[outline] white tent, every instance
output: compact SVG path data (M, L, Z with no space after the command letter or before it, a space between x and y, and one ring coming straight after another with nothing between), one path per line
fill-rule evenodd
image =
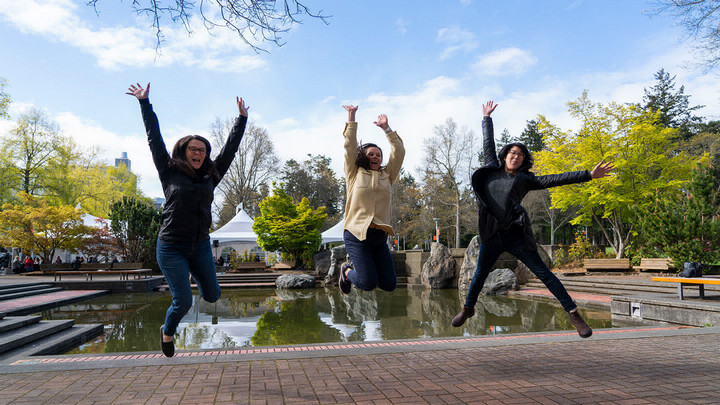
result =
M322 241L320 243L324 244L332 242L344 241L343 237L344 219L343 219L332 227L321 234Z
M210 234L210 240L221 242L256 242L258 236L253 232L252 227L254 221L242 208L242 206L238 206L236 216L232 219L221 228Z
M84 225L95 228L100 228L100 223L96 221L101 218L92 215L87 213L84 213L81 218L84 224ZM81 205L82 204L78 203L75 208L78 209L82 210Z

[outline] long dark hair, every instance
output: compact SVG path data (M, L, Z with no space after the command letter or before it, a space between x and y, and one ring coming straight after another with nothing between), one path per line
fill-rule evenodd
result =
M211 144L207 139L199 135L187 135L176 142L173 148L170 162L168 164L173 167L175 167L182 171L192 178L203 177L208 174L213 176L215 179L219 179L219 174L216 169L214 161L210 160ZM190 141L197 140L203 142L205 145L206 151L205 158L201 167L197 170L194 169L187 160L186 153L187 147Z
M357 150L357 154L355 162L356 166L361 167L367 170L370 170L370 161L366 154L368 148L374 147L380 150L382 156L384 157L382 150L379 146L373 143L366 143L358 146ZM383 166L379 168L381 170L386 166Z
M529 171L532 167L534 162L532 154L529 150L523 143L516 142L505 145L498 154L499 159L501 168L505 168L505 159L507 155L511 148L515 146L519 147L524 155L523 162L518 171Z

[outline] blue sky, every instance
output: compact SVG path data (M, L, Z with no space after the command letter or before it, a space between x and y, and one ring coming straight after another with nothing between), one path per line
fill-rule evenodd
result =
M666 68L692 97L690 103L707 105L698 114L720 120L718 101L720 86L717 75L693 68L690 45L681 41L684 32L668 18L644 13L652 5L647 1L490 1L470 0L424 1L351 1L307 0L308 5L331 16L328 26L309 17L282 37L287 44L278 48L266 43L270 53L255 53L229 32L217 30L210 36L199 22L193 21L193 36L165 20L165 40L159 55L155 55L155 36L146 19L133 14L128 1L101 0L98 15L82 0L0 0L0 77L7 79L13 119L30 105L40 108L58 123L63 133L84 146L100 146L109 164L125 150L147 196L163 196L147 147L137 101L124 94L129 83L152 83L150 95L168 146L189 132L207 135L214 119L236 116L235 95L242 96L250 107L250 121L267 129L283 162L288 159L304 160L308 153L331 156L336 174L342 174L342 130L346 115L341 104L358 104L359 138L386 146L382 131L372 124L379 113L387 113L391 127L399 132L408 150L404 168L417 177L422 161L424 140L432 135L433 126L443 124L448 117L480 134L481 104L490 98L500 104L494 116L497 131L507 128L514 137L520 134L527 121L542 113L563 129L576 129L577 125L566 113L566 103L577 98L585 88L593 101L639 102L658 69ZM5 136L14 122L0 119L0 136Z

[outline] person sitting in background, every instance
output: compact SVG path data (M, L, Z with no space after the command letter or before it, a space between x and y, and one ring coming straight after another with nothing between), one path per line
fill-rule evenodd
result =
M34 271L34 262L31 256L26 256L24 263L24 272L30 272Z

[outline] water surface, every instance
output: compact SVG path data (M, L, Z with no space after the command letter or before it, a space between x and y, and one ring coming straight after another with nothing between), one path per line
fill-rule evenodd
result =
M178 327L175 346L180 350L205 349L228 349L259 346L448 337L568 330L574 329L563 308L548 303L503 297L481 297L476 307L476 315L460 328L451 327L450 320L461 309L464 298L455 290L399 289L390 293L381 291L361 292L354 289L349 295L344 295L335 288L302 290L224 290L218 302L210 304L195 296L194 305ZM159 329L171 300L170 293L117 293L43 312L44 319L75 319L77 323L104 323L106 333L69 353L110 353L159 350ZM610 312L580 311L592 328L612 327Z

